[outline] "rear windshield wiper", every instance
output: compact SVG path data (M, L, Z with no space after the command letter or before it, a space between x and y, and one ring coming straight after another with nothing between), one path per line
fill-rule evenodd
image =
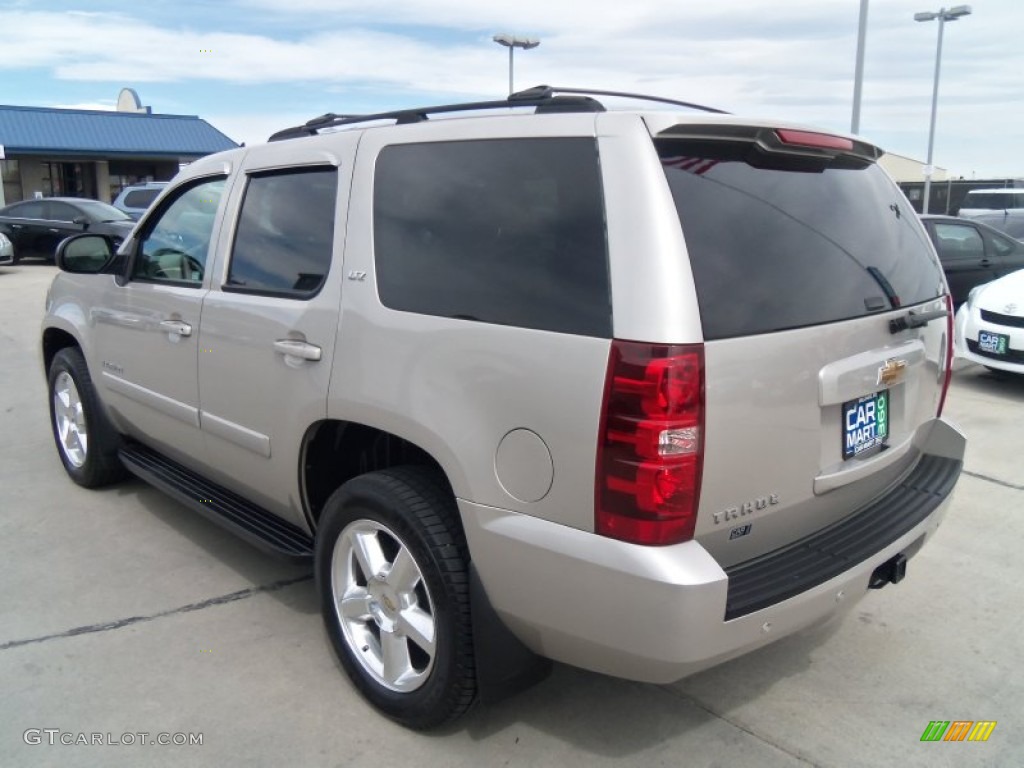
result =
M895 334L907 329L918 328L923 327L933 320L946 317L948 314L948 310L944 309L918 313L911 312L905 316L891 320L889 324L891 334Z

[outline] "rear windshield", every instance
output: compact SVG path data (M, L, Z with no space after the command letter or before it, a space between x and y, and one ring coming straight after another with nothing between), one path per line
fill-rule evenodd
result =
M134 208L147 208L156 198L162 191L162 189L146 189L132 191L126 194L122 203L127 207Z
M893 182L874 164L843 161L812 171L787 169L785 160L758 168L747 163L749 145L725 141L692 143L682 139L660 139L655 141L683 228L694 274L705 339L719 339L829 323L926 301L943 294L942 273L913 209Z

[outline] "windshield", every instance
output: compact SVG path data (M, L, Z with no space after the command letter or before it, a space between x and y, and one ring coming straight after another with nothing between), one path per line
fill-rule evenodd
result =
M132 222L131 218L122 212L110 205L99 201L85 200L76 200L75 204L87 216L94 222L109 221L127 221Z
M943 294L942 272L913 209L894 183L873 163L834 162L810 171L785 157L752 166L749 143L726 141L692 143L684 139L658 139L656 145L676 205L690 257L706 339L719 339L828 323L923 302Z

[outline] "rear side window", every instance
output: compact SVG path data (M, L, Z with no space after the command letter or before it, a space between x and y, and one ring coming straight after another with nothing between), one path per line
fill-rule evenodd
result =
M396 145L383 150L377 161L374 200L374 244L379 296L388 308L431 315L583 335L611 337L611 310L604 217L596 143L586 138L539 138Z
M33 219L45 219L44 204L42 201L31 201L16 205L13 205L6 210L5 215L11 217Z
M873 163L836 162L811 170L798 170L800 161L759 163L744 143L725 141L692 143L682 139L660 139L655 141L682 225L694 275L705 339L720 339L823 324L929 300L942 294L942 273L912 208L892 181Z
M238 221L227 282L223 287L226 291L249 292L298 298L310 298L320 290L329 270L332 258L337 180L337 171L333 166L254 174L249 177Z

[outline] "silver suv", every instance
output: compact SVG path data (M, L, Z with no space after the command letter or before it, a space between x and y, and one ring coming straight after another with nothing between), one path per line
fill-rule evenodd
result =
M256 544L295 560L312 560L328 635L353 684L385 714L413 728L430 728L543 675L552 659L624 678L664 684L741 654L843 611L871 589L903 579L907 561L939 527L961 469L965 439L940 416L950 376L950 299L936 254L906 199L875 162L882 152L858 139L705 111L605 111L594 95L539 87L502 100L358 117L327 115L274 136L269 143L210 156L185 168L116 254L103 237L83 235L62 243L41 339L58 454L73 481L90 488L133 472ZM473 113L457 119L427 119L457 110Z

